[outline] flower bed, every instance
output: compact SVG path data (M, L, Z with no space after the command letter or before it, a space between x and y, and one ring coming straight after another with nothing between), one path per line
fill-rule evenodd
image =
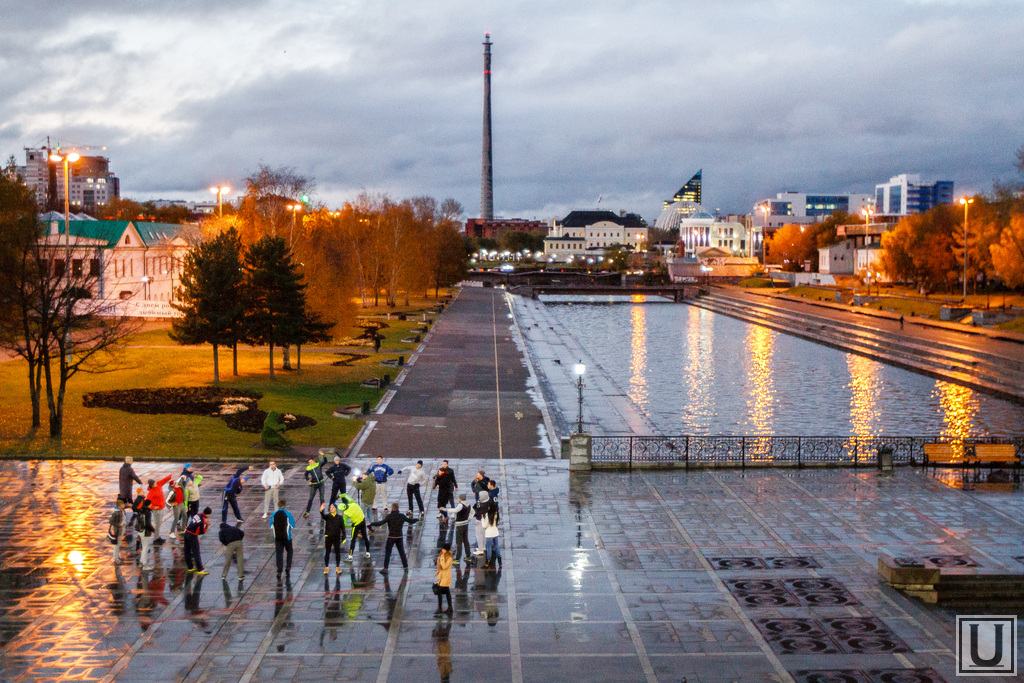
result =
M205 415L222 418L232 430L259 434L267 415L266 411L258 410L257 403L262 396L259 392L221 387L174 387L172 388L114 390L90 393L83 396L83 406L91 408L109 408L137 414L162 414ZM312 418L300 415L287 415L285 421L288 431L314 425L316 421Z

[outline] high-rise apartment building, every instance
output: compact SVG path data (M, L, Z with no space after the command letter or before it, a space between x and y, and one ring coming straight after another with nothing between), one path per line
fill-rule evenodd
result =
M702 168L694 175L687 182L676 194L671 200L665 200L663 209L673 203L681 201L691 202L695 204L701 204L702 196Z
M118 177L110 172L108 158L99 156L81 156L77 162L69 165L70 179L70 204L76 210L91 214L114 198L120 196ZM24 181L35 193L37 204L42 208L62 210L64 201L63 167L49 160L50 151L46 148L26 148L26 164L16 169ZM52 206L46 207L48 193L55 199Z

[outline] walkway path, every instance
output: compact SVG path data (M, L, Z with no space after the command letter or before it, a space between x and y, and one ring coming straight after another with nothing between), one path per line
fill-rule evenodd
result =
M487 288L464 288L436 324L418 353L411 358L404 376L395 384L393 396L386 396L377 414L367 421L367 428L352 448L352 457L385 456L412 458L530 458L551 456L550 439L532 372L517 343L517 337L503 291Z
M454 618L435 620L432 561L437 543L445 539L436 519L428 516L409 539L410 571L404 576L394 556L390 578L380 575L383 531L373 535L372 563L359 558L339 576L324 576L320 521L298 519L291 581L276 582L272 541L259 514L263 492L248 486L242 497L247 579L221 582L222 555L214 532L201 540L209 577L186 575L179 543L159 547L152 572L141 573L133 563L114 568L103 536L116 486L117 462L0 462L0 680L16 683L73 679L115 681L438 681L543 681L689 682L953 680L954 612L925 606L879 584L875 567L880 554L967 566L961 571L1020 572L1024 498L1020 492L955 491L916 470L901 470L889 477L866 471L650 472L570 475L563 461L535 460L462 460L454 463L461 481L481 467L498 476L504 505L502 572L461 569L454 575ZM306 499L300 466L287 466L283 495L294 513ZM211 503L235 466L197 463ZM144 463L137 468L143 479L181 470L176 464ZM391 460L396 469L412 461Z

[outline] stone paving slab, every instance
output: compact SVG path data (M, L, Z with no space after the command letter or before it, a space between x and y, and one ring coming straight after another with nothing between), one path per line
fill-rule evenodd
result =
M961 571L1022 572L1023 494L960 491L915 470L889 477L855 471L659 472L569 474L564 463L550 460L461 460L456 463L460 480L482 468L498 478L502 490L504 566L500 573L462 567L454 574L452 618L434 618L432 556L448 534L430 514L407 538L411 569L405 575L394 557L390 577L380 575L383 532L372 535L372 561L361 558L324 578L320 523L299 518L290 580L277 582L270 534L259 514L262 492L248 487L242 495L248 577L221 582L222 555L214 532L202 540L209 577L186 574L181 550L173 541L157 550L156 569L142 573L134 563L113 567L104 535L119 464L95 462L0 463L0 681L81 680L130 681L410 681L823 681L954 680L953 612L916 602L878 583L877 556L917 556L979 565ZM197 464L205 478L203 501L213 503L235 465ZM283 495L293 513L307 497L298 464L282 463L287 475ZM136 467L143 479L180 470L176 465L147 462Z

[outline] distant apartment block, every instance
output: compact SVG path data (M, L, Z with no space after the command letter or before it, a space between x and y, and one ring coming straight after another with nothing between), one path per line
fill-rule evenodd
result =
M890 178L888 182L875 185L874 209L875 215L896 217L924 213L940 204L949 204L953 203L954 182L949 180L923 182L919 174L901 174Z
M109 161L106 157L96 156L81 156L77 162L69 165L70 173L70 205L76 209L91 214L114 198L120 196L119 179L109 170ZM27 186L35 192L37 204L41 208L46 208L47 195L52 181L55 204L49 208L62 207L64 202L64 183L62 167L49 160L49 150L45 148L32 149L26 148L26 165L18 167L17 171Z
M768 206L767 217L762 210L755 211L755 221L758 226L766 226L769 231L787 224L809 224L821 221L839 210L856 215L866 208L873 209L874 199L871 194L849 193L842 194L810 193L787 191L777 194L775 198L762 200L757 206Z

